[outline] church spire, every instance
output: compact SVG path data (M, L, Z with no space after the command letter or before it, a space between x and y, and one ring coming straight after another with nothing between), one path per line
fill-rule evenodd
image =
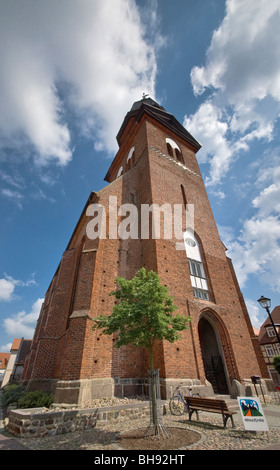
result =
M141 100L134 102L134 103L131 109L126 115L121 127L117 135L117 141L120 146L122 135L130 119L133 118L138 122L139 122L143 115L145 113L153 118L173 132L186 141L194 148L196 152L202 147L196 140L186 129L173 115L169 113L160 105L154 100L147 95L143 95Z

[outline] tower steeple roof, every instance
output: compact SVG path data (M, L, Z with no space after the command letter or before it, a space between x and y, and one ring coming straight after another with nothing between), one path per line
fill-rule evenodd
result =
M131 109L131 111L134 111L139 109L143 103L147 104L148 105L156 107L165 111L163 107L161 106L155 101L151 98L150 97L146 97L142 96L144 97L140 100L134 103Z
M144 97L140 100L134 103L130 111L126 115L119 131L116 138L119 145L120 145L121 137L130 119L134 118L138 123L145 112L150 116L154 118L166 127L179 136L185 140L194 147L197 152L201 147L199 143L177 120L173 115L169 113L160 105L156 101L149 97Z

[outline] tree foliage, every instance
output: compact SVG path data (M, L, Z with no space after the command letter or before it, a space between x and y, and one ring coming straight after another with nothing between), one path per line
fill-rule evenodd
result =
M34 391L26 392L19 398L18 403L18 408L23 408L44 407L49 408L53 402L53 395L50 393L44 392L40 390L36 390Z
M278 355L279 356L275 356L273 360L273 364L277 372L280 374L280 356Z
M159 275L153 271L146 272L146 268L141 268L131 280L120 277L116 278L115 283L118 288L109 295L114 295L117 301L110 316L106 316L102 315L95 319L93 329L101 329L103 334L111 335L116 334L115 345L117 347L131 344L137 347L141 347L149 351L150 361L150 368L153 372L154 366L153 349L155 342L165 340L172 343L176 341L180 338L180 332L188 327L189 317L177 314L173 315L177 308L174 304L173 299L169 294L166 286L162 285ZM156 397L155 382L152 373L151 384L152 408L152 416L155 436L159 434L162 427L158 420L158 415L156 401Z
M26 388L18 384L7 384L4 389L4 391L2 399L2 406L3 408L7 407L12 404L17 405L19 398L25 393L26 389Z
M49 408L53 401L53 395L39 390L31 391L27 391L26 388L21 385L17 384L8 384L5 388L4 393L2 399L2 407L5 408L13 404L18 408L22 408L45 407Z
M169 295L167 287L161 284L160 276L152 270L147 272L145 268L141 268L131 280L120 277L116 278L115 283L117 286L117 290L110 293L115 297L117 301L110 316L106 316L102 315L95 319L93 329L101 329L103 334L111 335L116 334L115 346L119 347L130 344L150 350L150 365L153 369L153 361L152 352L154 344L156 340L165 340L172 343L176 341L180 338L180 332L188 327L189 317L177 314L173 315L177 308L174 304L173 298Z

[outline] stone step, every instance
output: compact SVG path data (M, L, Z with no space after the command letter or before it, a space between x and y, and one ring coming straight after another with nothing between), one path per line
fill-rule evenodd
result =
M216 394L215 393L214 398L218 400L223 400L227 403L228 407L229 408L234 410L238 410L239 408L238 402L236 398L232 398L230 395L220 394Z

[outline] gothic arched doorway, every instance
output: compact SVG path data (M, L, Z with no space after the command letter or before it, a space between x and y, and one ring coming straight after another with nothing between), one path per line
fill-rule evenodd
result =
M221 349L219 338L219 333L209 320L205 317L202 317L199 322L198 329L203 361L206 379L210 382L215 393L225 394L229 393L223 357L223 353Z

